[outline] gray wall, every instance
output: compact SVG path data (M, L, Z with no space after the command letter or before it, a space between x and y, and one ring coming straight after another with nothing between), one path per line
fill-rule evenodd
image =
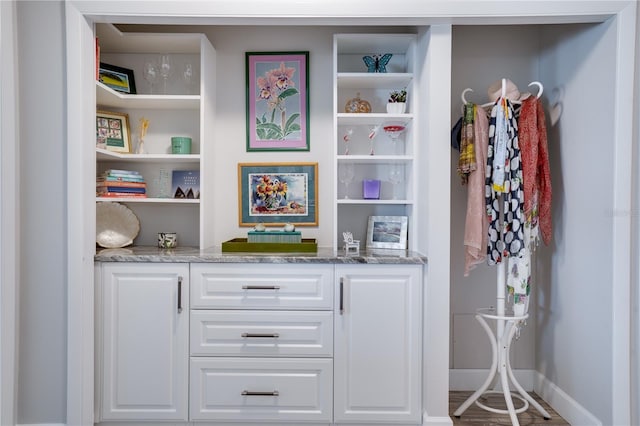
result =
M21 424L38 423L66 423L66 239L65 160L66 156L65 129L65 104L64 3L59 1L30 1L17 3L17 41L19 52L19 93L21 181L20 212L22 227L20 231L21 239L19 343L18 361L19 365L17 421Z

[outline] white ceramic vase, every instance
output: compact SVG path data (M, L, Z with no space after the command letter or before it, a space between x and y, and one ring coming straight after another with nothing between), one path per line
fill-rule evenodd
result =
M392 114L401 114L405 113L406 109L406 103L404 102L390 102L388 103L387 104L387 113Z

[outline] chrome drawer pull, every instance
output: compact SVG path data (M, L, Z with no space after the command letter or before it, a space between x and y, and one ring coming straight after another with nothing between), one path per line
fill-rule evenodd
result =
M276 333L242 333L241 337L246 338L278 338L280 334Z
M271 392L263 392L249 391L246 390L242 391L241 395L246 396L279 396L279 391L275 390Z
M243 285L242 288L244 290L279 290L281 286L274 285L270 286L250 285Z

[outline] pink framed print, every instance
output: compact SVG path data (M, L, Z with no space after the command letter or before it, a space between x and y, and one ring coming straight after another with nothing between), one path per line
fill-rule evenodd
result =
M309 52L246 52L246 75L247 151L309 151L309 67Z

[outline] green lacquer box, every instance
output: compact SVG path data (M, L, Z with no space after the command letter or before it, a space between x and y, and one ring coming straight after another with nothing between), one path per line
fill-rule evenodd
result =
M248 242L247 238L235 238L233 239L222 243L222 252L243 252L266 253L304 253L317 252L317 243L315 239L305 239L304 237L300 243L280 242Z

